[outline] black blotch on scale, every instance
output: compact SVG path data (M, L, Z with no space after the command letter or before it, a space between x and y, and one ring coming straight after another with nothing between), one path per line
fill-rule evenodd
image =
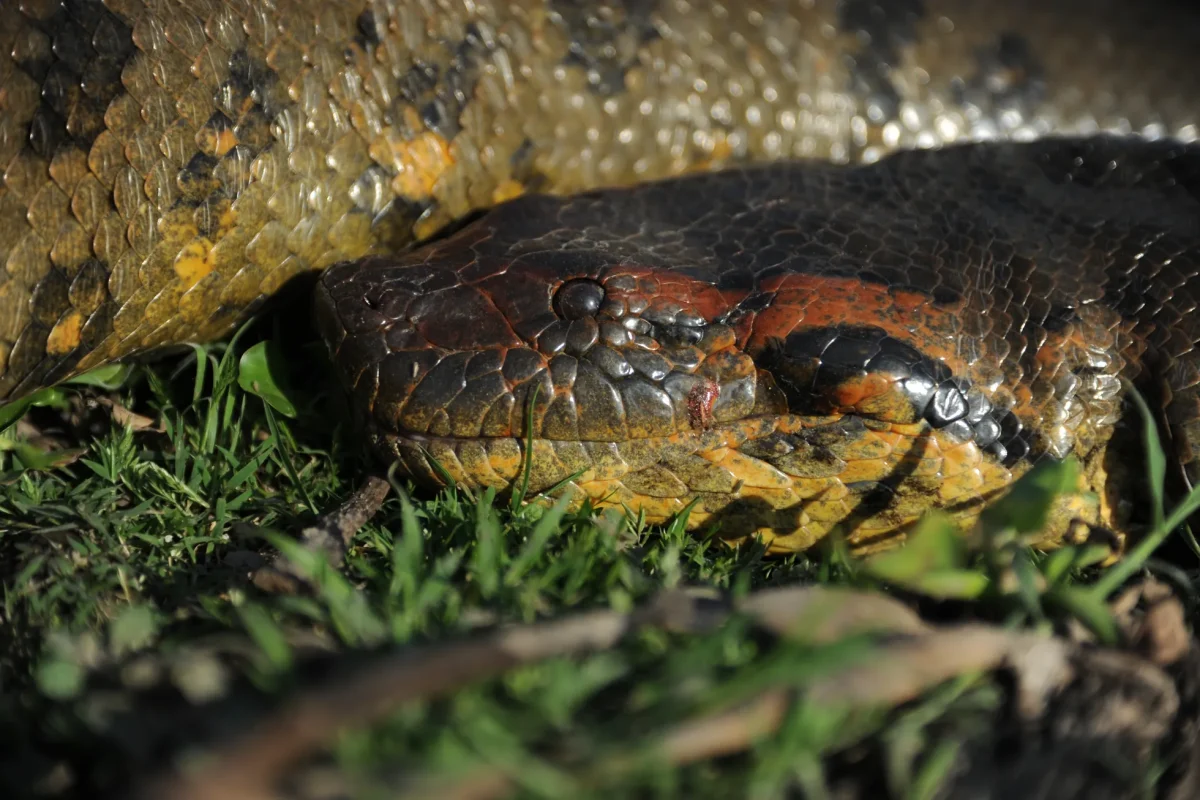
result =
M1010 411L996 406L965 377L955 375L943 362L924 355L919 349L873 326L839 325L807 329L776 342L764 353L760 364L770 371L787 396L792 413L823 415L832 408L831 398L841 384L874 373L886 376L905 395L911 411L883 421L905 423L923 420L932 427L962 440L971 440L1009 466L1030 453L1028 433Z

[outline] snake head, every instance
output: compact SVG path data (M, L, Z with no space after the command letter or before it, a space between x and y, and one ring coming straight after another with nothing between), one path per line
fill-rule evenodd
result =
M322 276L316 305L322 330L376 450L416 479L509 490L528 481L530 492L571 492L579 502L635 508L653 522L689 510L689 525L709 527L732 541L760 535L774 551L803 550L839 527L853 546L869 550L896 542L924 512L936 506L967 525L1037 459L1071 451L1080 420L1065 412L1054 419L1063 432L1056 440L1031 423L1049 419L1043 408L1069 409L1082 383L1069 383L1075 322L1041 336L1038 348L1015 339L1032 368L1016 359L1014 342L987 332L987 302L964 285L931 290L887 280L886 274L797 256L779 242L793 241L795 251L825 252L799 240L794 216L804 213L784 198L675 219L690 184L685 181L569 198L527 196L503 205L449 236L402 255L373 257L332 267ZM1050 539L1072 526L1074 517L1099 518L1087 504L1060 508ZM734 198L753 184L754 173L736 173ZM775 263L767 270L738 262L754 253ZM720 177L707 177L698 184L722 196ZM838 231L821 219L815 229Z

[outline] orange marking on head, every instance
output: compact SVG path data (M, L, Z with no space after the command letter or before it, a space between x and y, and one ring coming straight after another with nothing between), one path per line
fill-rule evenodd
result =
M923 293L906 290L893 290L890 295L894 304L897 309L908 312L912 312L930 303L931 298Z
M888 420L903 423L910 422L916 417L911 401L897 382L885 374L869 373L865 375L849 378L838 384L829 397L836 412L864 414L878 420Z
M833 393L833 399L841 409L856 408L868 399L877 397L886 393L892 388L893 382L883 375L872 373L866 375L848 379L839 384Z
M896 338L910 343L931 358L941 359L953 372L966 374L968 368L957 347L958 337L948 334L960 328L957 308L940 308L912 291L894 292L878 284L870 284L851 278L790 274L763 281L760 289L776 294L768 308L748 316L738 326L739 336L748 350L757 351L773 338L783 338L797 330L842 325L873 326Z

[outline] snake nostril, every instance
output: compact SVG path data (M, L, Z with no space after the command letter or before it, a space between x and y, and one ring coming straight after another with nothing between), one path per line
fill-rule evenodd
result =
M598 283L589 279L577 279L568 281L559 288L554 299L554 307L559 316L569 320L575 320L596 315L605 297L605 289Z
M368 287L362 296L362 302L368 308L375 311L382 309L386 304L388 296L387 290L382 286L377 284Z

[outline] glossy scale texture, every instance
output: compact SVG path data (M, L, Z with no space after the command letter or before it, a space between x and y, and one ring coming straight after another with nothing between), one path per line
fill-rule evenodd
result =
M0 401L118 358L222 335L291 279L338 262L399 252L466 214L533 191L566 194L749 162L785 159L873 162L893 150L983 139L1031 139L1050 133L1115 132L1193 140L1200 111L1192 70L1200 19L1186 2L919 0L794 0L697 3L681 0L464 2L421 0L27 0L0 4ZM1001 406L979 414L981 391L949 384L959 366L949 378L919 369L875 402L897 411L928 388L950 405L920 408L925 422L950 436L965 423L1003 465L1013 447L1028 447ZM1148 300L1162 314L1182 313L1175 272L1140 267L1099 309ZM1162 358L1166 388L1190 386L1189 338L1158 324L1144 340ZM989 325L1002 326L1040 315L1036 265L1029 292ZM1189 394L1161 397L1174 431L1197 424ZM688 393L689 419L704 422L725 402L709 388ZM614 352L641 332L612 318L594 332ZM585 322L551 333L576 349L589 347L590 328ZM946 243L909 241L893 245L936 257ZM1001 373L1027 369L997 351L988 366ZM601 367L622 372L629 358L599 355ZM705 363L738 332L707 341ZM842 401L864 391L837 378ZM1194 437L1180 436L1184 462ZM1122 199L1111 210L1118 217L1131 206ZM651 374L666 367L643 357ZM869 288L849 287L868 302ZM1045 441L1068 441L1050 429ZM977 404L964 418L954 408Z
M888 150L971 139L1106 130L1195 137L1199 104L1191 69L1200 23L1186 4L1021 0L790 0L699 3L680 0L444 2L429 0L25 0L0 4L0 399L11 398L104 362L164 345L219 337L292 277L344 260L402 248L464 214L533 189L561 193L645 180L742 161L801 157L870 162Z
M869 548L891 540L930 507L945 507L965 522L1040 458L1080 457L1086 486L1100 494L1099 505L1065 504L1046 534L1052 539L1068 533L1076 520L1123 528L1121 501L1139 477L1131 453L1109 448L1128 377L1164 403L1182 463L1194 468L1200 449L1195 433L1200 322L1192 313L1200 296L1200 146L1106 137L912 150L860 167L801 164L746 168L570 197L529 196L510 202L444 240L407 254L335 266L323 278L317 302L325 335L379 447L399 457L409 473L437 481L430 455L460 483L505 489L520 479L527 439L533 442L531 490L560 486L597 502L621 502L660 520L692 504L692 522L719 521L725 536L765 535L776 550L804 549L841 523L853 544Z

